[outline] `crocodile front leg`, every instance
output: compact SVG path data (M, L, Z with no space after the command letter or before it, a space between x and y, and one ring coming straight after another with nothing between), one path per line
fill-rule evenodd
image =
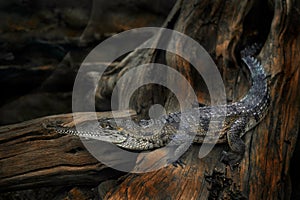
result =
M238 165L242 159L245 152L245 144L243 140L241 138L241 134L242 136L244 132L247 124L249 120L249 118L245 116L242 116L235 121L227 133L227 138L229 146L231 151L228 152L224 151L222 152L221 161L226 164L230 166L232 170L234 168L233 167Z

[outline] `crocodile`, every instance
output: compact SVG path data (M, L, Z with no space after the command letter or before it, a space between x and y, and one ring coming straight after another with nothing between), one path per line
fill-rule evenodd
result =
M267 79L267 76L261 63L254 56L260 48L256 44L246 48L241 51L241 58L249 70L251 77L251 87L245 96L238 101L229 104L216 106L204 106L195 108L182 112L175 112L164 115L156 119L142 120L136 122L126 119L100 119L98 127L91 129L87 127L78 130L74 127L64 127L60 125L50 126L46 127L54 129L61 134L69 134L82 137L110 142L124 149L136 151L143 151L163 147L170 143L178 144L179 142L190 140L195 143L208 143L213 142L217 136L217 143L228 143L231 151L222 151L221 161L233 167L238 165L242 159L245 151L245 144L241 137L248 131L257 125L264 118L268 111L270 102L270 97ZM211 119L217 120L223 120L216 126L210 126Z

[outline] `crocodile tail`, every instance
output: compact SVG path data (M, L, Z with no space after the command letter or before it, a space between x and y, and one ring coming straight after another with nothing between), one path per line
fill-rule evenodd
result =
M246 48L241 51L241 53L240 53L242 58L244 58L249 56L253 56L259 53L259 51L262 47L262 44L258 43L255 43L251 45L246 47Z

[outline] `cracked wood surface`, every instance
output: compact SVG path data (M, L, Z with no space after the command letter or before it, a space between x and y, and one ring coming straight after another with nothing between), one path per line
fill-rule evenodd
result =
M16 124L4 126L0 127L0 186L1 190L7 190L29 188L48 186L85 184L89 185L98 183L109 178L119 175L121 173L113 170L98 162L95 158L90 155L81 142L79 138L65 135L60 135L52 131L46 130L43 124L54 123L62 123L69 126L91 119L91 113L78 113L79 118L74 123L72 114L64 114L40 118ZM96 113L98 118L105 118L112 117L111 112ZM116 117L121 117L125 116L124 112L119 112Z

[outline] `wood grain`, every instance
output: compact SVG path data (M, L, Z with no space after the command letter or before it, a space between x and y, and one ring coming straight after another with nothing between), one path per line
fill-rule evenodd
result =
M17 124L0 127L0 186L1 190L22 189L27 188L47 186L68 185L78 185L76 184L94 185L99 183L104 180L120 175L121 173L107 167L90 155L81 142L79 137L67 135L60 135L52 131L44 129L44 125L50 123L66 123L70 125L72 121L72 114L61 114L63 115L50 116L24 122ZM104 112L102 113L97 113L98 118L112 118L111 112ZM82 120L87 121L92 113L76 113ZM116 116L123 117L127 115L120 111Z

